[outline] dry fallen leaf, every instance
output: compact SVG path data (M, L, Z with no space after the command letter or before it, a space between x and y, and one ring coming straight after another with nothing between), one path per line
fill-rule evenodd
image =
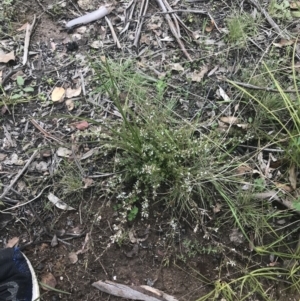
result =
M242 233L239 229L235 228L234 227L231 231L230 235L229 233L229 238L231 242L232 242L236 245L242 244L244 241L244 237Z
M238 118L237 117L229 116L226 117L225 115L224 117L220 117L220 121L228 124L238 124L239 122Z
M22 166L26 163L21 159L19 159L18 155L15 153L14 152L11 156L11 158L10 163L14 165L21 166Z
M71 99L67 99L65 103L67 107L68 111L72 111L74 109L75 105L73 100Z
M275 182L274 183L276 187L276 188L281 189L286 192L292 192L293 190L293 188L289 185L283 183Z
M206 32L210 32L214 29L215 25L214 21L212 20L211 20L209 25L206 26L205 30Z
M2 153L0 153L0 161L2 161L6 159L7 155Z
M62 201L57 197L54 194L50 193L49 192L48 198L50 202L54 204L57 208L64 210L76 210L76 209L68 205Z
M83 188L85 189L90 187L94 184L94 180L91 178L83 178L82 180L84 183L85 184Z
M238 175L242 175L247 174L251 172L251 174L253 170L254 169L249 166L244 164L239 166L238 166L236 170L236 172Z
M182 64L177 63L173 63L172 65L171 63L171 70L180 71L184 71L184 68L180 65Z
M289 169L289 179L291 186L294 190L297 188L297 178L295 164L292 164L290 168Z
M90 47L94 49L98 49L103 48L103 42L98 40L94 41L90 44Z
M237 126L238 127L242 129L247 129L251 126L248 124L244 124L246 123L242 124L236 124Z
M57 284L57 282L55 278L52 273L48 273L43 275L42 274L41 281L41 285L43 289L47 291L51 290L50 288L55 288ZM47 285L49 287L51 287L49 288L48 289L45 285L44 287L43 284Z
M293 9L300 9L300 1L295 1L297 2L291 2L290 4L290 8Z
M15 59L14 51L9 52L11 53L6 53L0 52L0 63L6 63L12 60L14 61Z
M78 260L78 257L76 253L74 252L70 252L72 253L69 253L68 257L71 264L75 264Z
M223 99L225 101L230 101L230 99L228 95L226 93L222 87L221 88L220 86L218 91L220 95Z
M9 238L8 242L7 242L5 247L8 248L12 248L17 245L19 241L19 237L14 237L10 239Z
M216 204L213 208L213 212L216 213L220 212L221 210L222 205L220 203L216 203Z
M89 243L90 237L90 233L86 233L85 239L81 249L76 252L77 256L79 254L83 254L87 252L89 249Z
M129 232L129 238L131 243L135 244L137 241L136 237L135 236L135 232L132 228Z
M82 121L75 124L75 126L76 128L82 131L88 128L89 127L89 123L86 121Z
M66 98L70 98L79 96L81 93L81 86L79 86L79 87L75 89L67 88L66 91Z
M208 66L203 66L201 70L199 71L195 71L193 72L191 80L194 82L199 82L203 79L204 75L208 72Z
M58 245L58 241L57 236L55 233L51 241L51 247L54 247Z
M60 147L57 150L56 154L58 155L56 156L62 157L66 157L66 158L70 157L71 154L72 156L72 150L66 149L68 148Z
M65 89L62 87L55 87L52 92L51 97L51 98L53 102L62 102L64 99L65 93Z
M295 42L295 40L290 40L282 39L278 42L280 43L275 43L274 41L273 45L276 47L283 48L281 47L293 45Z
M48 248L50 246L48 244L44 243L43 242L39 248L40 251L42 252Z
M261 199L267 199L271 200L280 201L280 198L278 196L278 192L274 190L271 190L269 191L258 193L253 194L254 198Z
M80 8L84 10L88 10L92 8L93 6L92 7L93 3L92 5L93 2L90 0L78 0L77 4Z

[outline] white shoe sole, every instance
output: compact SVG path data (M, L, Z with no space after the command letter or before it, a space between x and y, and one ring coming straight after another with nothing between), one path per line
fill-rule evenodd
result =
M32 279L32 301L35 301L40 299L40 295L38 281L34 270L30 262L23 252L22 254L26 260L31 273Z

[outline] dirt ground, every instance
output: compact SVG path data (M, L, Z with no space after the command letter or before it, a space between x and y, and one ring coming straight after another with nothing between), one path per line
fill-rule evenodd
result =
M187 219L182 221L171 231L165 213L159 207L149 220L138 219L125 225L123 231L127 234L117 243L112 240L117 231L118 215L109 200L94 194L93 188L86 191L79 197L75 210L63 211L55 207L47 208L47 194L55 184L44 173L29 170L26 174L26 186L30 188L16 188L19 192L15 198L20 202L24 201L19 194L24 194L28 200L38 196L34 201L13 211L3 211L0 215L0 241L2 246L15 237L19 237L19 245L31 261L40 281L44 281L46 276L53 277L52 281L56 281L56 289L64 292L51 291L41 288L42 300L46 301L65 300L79 301L88 300L121 300L119 298L103 293L91 285L95 282L109 280L128 285L150 285L181 300L195 300L210 291L212 287L208 282L217 281L221 275L230 279L231 275L239 272L232 265L245 264L251 266L266 266L270 260L252 253L247 242L231 239L232 225L226 223L226 218L219 218L219 213L210 212L204 217L205 226L196 231ZM28 69L22 72L29 74L28 82L35 81L40 93L44 92L48 98L54 86L45 85L45 77L56 82L63 81L68 82L72 86L78 77L77 70L84 70L85 58L80 56L89 50L90 39L103 33L105 23L102 19L93 24L93 28L86 37L80 30L74 32L84 36L78 43L80 48L74 52L67 49L68 43L74 39L74 33L65 29L64 24L85 10L77 11L78 5L77 1L63 1L67 6L60 6L56 0L27 0L15 6L17 11L10 25L17 30L26 22L31 23L36 14L37 20L30 44L30 56ZM28 121L29 117L40 118L49 134L59 130L61 139L71 141L71 130L58 118L52 119L39 101L16 105L11 114L2 114L2 122L15 138L16 144L14 148L2 148L8 157L16 150L20 158L26 151L25 145L29 145L33 150L46 140L45 151L53 141L50 136L44 136ZM212 81L209 88L201 91L181 114L193 115L196 108L198 99L210 93L216 84ZM126 47L119 50L112 42L105 44L104 52L117 53L117 57L127 56L132 51L126 48L133 38L129 38L125 43ZM19 168L1 169L2 181L7 185ZM121 10L124 4L121 0L113 15L115 27L119 26ZM193 9L202 9L217 4L210 1L199 1L193 4ZM58 104L50 111L61 115L70 113L64 104ZM286 299L279 286L271 288L277 301ZM216 15L217 25L222 26L223 14L227 13L227 4L220 15ZM178 50L170 45L167 60L178 55ZM103 4L101 1L88 1L90 7L96 8ZM192 52L195 57L201 57L201 49L194 48ZM155 11L157 7L156 1L150 1L150 11ZM100 59L102 48L93 50ZM98 185L105 185L105 180L97 178ZM5 133L1 131L1 140L4 145ZM193 26L200 26L201 22L196 20ZM246 300L258 300L255 295ZM92 75L87 73L86 84ZM214 65L214 57L210 58L210 64ZM18 37L16 43L22 44L22 40ZM41 154L39 158L47 158L46 154ZM72 59L82 60L80 64ZM158 46L153 44L153 51ZM15 65L11 64L6 71ZM217 30L214 38L218 38ZM216 229L221 222L222 227ZM93 166L94 170L101 167ZM82 112L87 108L81 107ZM192 242L192 246L186 242Z

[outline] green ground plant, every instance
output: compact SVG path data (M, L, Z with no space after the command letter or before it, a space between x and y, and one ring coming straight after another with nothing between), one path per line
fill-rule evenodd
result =
M237 12L227 17L226 22L228 30L227 38L230 43L238 43L240 47L241 46L244 46L247 40L247 38L252 36L256 34L259 23L259 18L258 20L254 20L254 19L250 14L246 13L237 13Z
M114 69L116 64L107 62L97 67L101 88L109 95L122 118L118 125L106 127L111 131L110 141L105 146L114 153L115 171L120 172L110 184L117 193L119 202L117 209L131 220L140 212L143 218L148 218L150 206L158 202L166 209L171 210L172 214L179 216L186 214L192 216L197 220L201 209L210 206L215 192L214 186L218 183L226 192L231 185L235 185L235 177L231 170L237 165L235 157L231 155L231 151L240 140L238 137L227 137L222 133L215 130L208 133L198 132L196 122L192 123L179 117L171 110L165 99L163 104L160 100L162 94L159 90L159 100L155 91L151 90L146 80L127 66L120 74L118 68ZM120 100L121 94L126 95L126 99ZM123 80L119 80L122 74Z
M280 20L291 20L292 18L292 14L290 10L290 2L286 0L278 2L277 0L271 0L269 4L268 10L271 16Z
M266 181L261 178L251 180L253 187L248 194L240 195L236 199L219 189L220 194L226 202L229 209L225 216L238 227L252 246L256 254L265 258L276 258L275 263L263 268L252 268L243 272L243 276L224 281L222 277L215 283L214 291L198 300L214 300L221 296L229 300L246 300L251 296L259 296L264 300L276 300L276 296L267 290L269 280L273 283L284 282L286 289L299 294L300 290L299 283L299 268L297 263L299 259L299 239L297 235L299 228L292 223L281 227L275 224L274 220L290 220L294 212L287 210L273 210L269 202L256 201L255 196L255 191L265 191L270 189L270 181ZM294 93L287 93L268 66L264 64L265 70L269 76L269 80L266 86L278 90L268 94L250 91L237 85L233 82L230 83L243 93L243 97L250 98L257 113L258 120L256 126L260 127L264 133L263 139L267 145L275 145L284 150L284 158L291 164L299 166L299 138L300 130L299 105L299 95L297 87L298 78L293 64L293 72L292 79L294 83ZM298 199L294 197L293 206L297 209ZM282 263L277 263L278 259Z

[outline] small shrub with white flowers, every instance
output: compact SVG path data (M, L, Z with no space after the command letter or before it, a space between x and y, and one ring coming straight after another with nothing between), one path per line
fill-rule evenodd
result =
M127 98L135 104L131 107L121 102L119 98L120 93L118 85L111 72L107 64L107 76L102 79L102 85L106 87L107 93L122 116L122 120L118 123L114 123L114 127L108 126L111 133L110 142L105 144L108 149L113 150L114 156L114 169L121 174L114 175L115 180L110 179L108 191L115 191L115 195L118 201L116 208L123 216L127 215L127 219L132 220L140 212L142 218L147 218L152 203L162 202L165 209L171 209L175 215L187 214L198 218L201 214L201 210L209 205L211 198L215 195L214 182L227 188L233 182L234 174L231 170L236 166L235 159L229 152L230 147L240 142L239 138L222 137L222 133L213 130L209 133L203 133L197 130L197 124L180 118L167 106L162 105L160 101L149 92L151 99L136 99L136 87L132 90L128 86L126 92ZM133 74L129 77L133 83L132 78L138 75ZM122 91L126 87L123 82ZM140 88L146 90L145 86Z

